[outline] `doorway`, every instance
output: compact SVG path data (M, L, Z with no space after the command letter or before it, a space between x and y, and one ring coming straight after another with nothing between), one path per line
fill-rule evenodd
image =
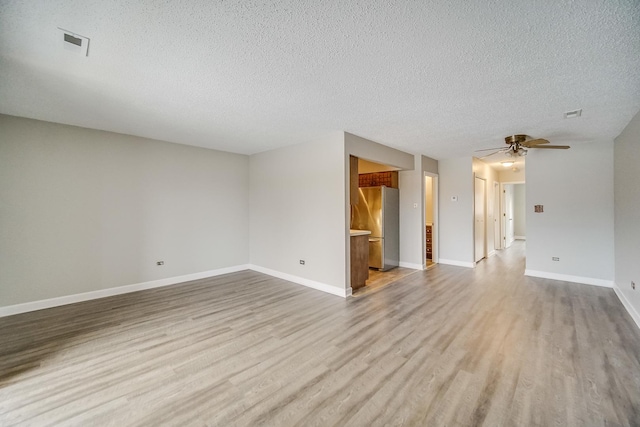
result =
M513 184L505 184L503 193L504 201L504 210L503 214L504 224L504 247L505 249L510 247L514 240L514 217L513 194Z
M425 187L424 198L424 230L425 234L423 240L425 243L425 251L424 249L425 261L424 263L426 270L438 263L437 246L437 238L438 234L437 227L438 207L437 209L438 193L438 175L425 172L424 183Z
M487 257L486 256L486 180L475 176L474 207L474 249L474 260L476 263Z
M523 182L506 182L501 184L501 199L502 205L501 216L502 220L501 225L501 231L504 250L508 248L517 240L526 240L526 184Z
M356 157L350 155L350 231L351 239L363 232L365 243L361 251L362 255L360 259L351 258L351 286L353 294L359 296L392 283L416 270L399 267L399 240L400 236L399 219L399 172L400 168ZM353 240L350 253L354 253ZM358 271L358 275L353 274Z

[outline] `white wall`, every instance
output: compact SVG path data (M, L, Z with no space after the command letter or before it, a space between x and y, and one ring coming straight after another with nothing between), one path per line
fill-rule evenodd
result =
M640 327L640 181L640 168L638 164L640 157L640 113L638 113L616 140L614 145L615 231L615 279L616 291L636 322ZM631 281L636 282L636 290L631 289Z
M343 294L346 288L345 237L348 233L345 212L346 197L345 180L348 176L346 165L343 133L336 133L333 137L320 141L304 143L257 154L250 156L250 263L263 271L300 283L318 287L326 291ZM298 264L300 259L305 259L305 265Z
M439 176L439 255L439 262L471 267L474 265L473 258L474 253L473 240L473 209L474 195L473 166L471 157L439 160L438 164ZM458 197L456 203L450 199L454 196Z
M569 150L530 150L527 157L526 178L527 187L526 196L527 222L526 228L527 244L526 274L593 284L611 286L614 272L613 205L613 142L590 143L574 142ZM534 205L544 205L544 213L533 213ZM552 257L560 257L560 262L552 261Z
M248 156L244 156L113 133L8 116L0 115L0 306L6 306L246 264L249 259L249 204ZM164 260L165 266L155 266L158 260Z
M415 155L413 170L399 172L400 202L400 266L418 269L424 268L425 258L424 201L425 188L424 179L424 172L438 174L438 161L425 156Z
M513 194L514 216L514 236L517 238L526 238L526 188L525 184L513 184L514 193Z
M521 182L525 182L525 174L526 176L525 169L519 168L515 171L511 168L507 168L509 169L504 169L500 170L498 174L500 182L506 183Z

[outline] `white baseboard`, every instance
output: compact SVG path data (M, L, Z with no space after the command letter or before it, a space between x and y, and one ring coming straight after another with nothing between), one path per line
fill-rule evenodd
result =
M437 263L456 266L472 268L475 268L475 263L469 262L460 261L456 260L452 260L440 258Z
M414 269L419 270L424 270L425 268L425 264L419 264L404 262L399 262L399 267Z
M487 258L488 258L495 255L496 253L496 251L494 250L492 250L488 253Z
M614 283L613 289L617 296L638 327L640 329L640 314L633 306L620 289L618 285Z
M611 280L584 277L547 272L526 269L524 274L527 276L543 278L576 283L598 286L612 288L614 287L614 282Z
M346 298L348 293L347 289L329 285L319 282L285 273L255 265L248 266L251 270L255 271L292 282L308 287L328 293Z
M144 290L167 286L190 281L246 270L251 267L246 264L213 270L162 279L134 284L110 288L36 301L13 305L0 307L0 317L8 316L33 311L102 298Z
M514 236L514 240L526 240L526 236Z

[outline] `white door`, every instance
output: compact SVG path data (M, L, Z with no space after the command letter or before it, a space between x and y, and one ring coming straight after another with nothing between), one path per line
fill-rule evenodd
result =
M505 228L505 248L510 247L514 240L514 206L513 199L514 191L513 184L505 184L504 187L505 211L504 210Z
M486 233L485 220L486 214L485 210L486 196L485 180L475 177L474 218L475 222L474 226L475 246L475 263L486 257Z

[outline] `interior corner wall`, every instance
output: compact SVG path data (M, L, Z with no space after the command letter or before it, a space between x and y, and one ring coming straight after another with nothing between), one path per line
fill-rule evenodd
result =
M638 113L614 142L614 156L615 244L615 281L616 291L636 322L640 327L640 227L639 223L640 215L640 169L637 164L640 157L640 113ZM631 286L632 280L636 285L635 291Z
M258 269L303 284L315 284L326 291L343 295L346 287L345 237L348 233L345 212L345 178L348 174L345 165L344 135L340 132L322 141L304 143L250 155L250 264ZM301 265L299 260L304 260L305 264Z
M473 213L474 205L473 166L471 157L439 160L438 164L439 176L439 193L438 197L439 203L439 262L472 267L474 263L474 257Z
M249 157L245 156L131 136L4 115L0 116L0 306L7 306L78 294L247 264L249 260ZM158 260L165 261L163 266L155 265Z
M531 150L527 157L526 178L526 205L527 213L526 234L527 238L526 259L526 274L611 287L614 276L614 254L613 141L596 143L578 142L572 143L570 150ZM543 205L543 213L534 213L534 205ZM560 261L553 261L551 257L558 257Z
M400 266L409 268L422 269L425 262L424 256L422 254L424 244L421 229L423 222L423 210L424 190L423 175L420 156L415 156L415 161L413 170L408 170L400 171L398 175L399 183L400 195Z

